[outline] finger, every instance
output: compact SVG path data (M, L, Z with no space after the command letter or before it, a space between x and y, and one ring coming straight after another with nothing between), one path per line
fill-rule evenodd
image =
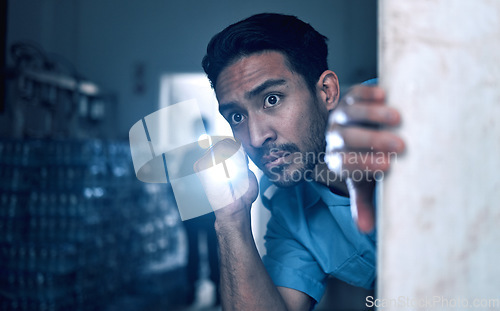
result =
M247 166L247 158L241 146L236 152L229 156L221 159L220 163L218 163L204 167L208 163L215 163L215 161L205 160L210 157L205 156L197 162L196 173L204 189L208 200L214 210L216 210L234 203L246 195L251 188L249 170ZM223 143L218 146L214 146L211 150L219 156L223 152L231 151L235 147L230 143Z
M364 153L360 152L335 152L333 153L327 153L324 158L324 160L330 170L338 175L339 178L344 179L350 178L356 182L369 181L381 181L389 170L393 161L395 161L392 155L384 153L376 153L368 152Z
M378 181L382 179L384 174L389 171L392 161L394 161L390 154L379 152L375 153L371 152L340 152L342 172L344 176L346 175L355 181L372 180L374 175Z
M401 154L405 149L404 141L398 136L388 131L383 131L368 129L357 127L336 127L335 131L328 132L326 136L327 140L327 151L337 151L341 150L346 151L370 151Z
M351 200L351 211L353 218L356 222L359 229L363 232L369 232L373 230L375 226L375 211L374 204L375 182L364 182L366 181L357 182L351 179L348 179L347 182Z
M356 207L358 215L357 221L358 227L362 232L369 232L373 230L374 229L375 219L375 215L373 206L372 204L358 203L360 202L356 203Z
M343 99L347 104L351 104L355 102L371 102L375 104L383 104L385 101L385 92L382 88L375 86L357 85L351 88Z
M401 123L401 117L397 109L383 105L372 105L364 103L366 104L347 105L337 108L330 117L330 124L336 123L341 125L356 124L354 123L381 126L395 126Z
M194 165L194 171L199 172L210 167L220 163L225 160L229 158L237 152L240 147L239 143L229 138L227 138L218 142L205 153Z

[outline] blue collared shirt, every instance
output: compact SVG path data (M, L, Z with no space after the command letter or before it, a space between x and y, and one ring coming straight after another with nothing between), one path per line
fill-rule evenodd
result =
M261 180L261 195L263 203L271 212L271 218L268 224L265 238L266 252L263 261L275 285L295 289L305 293L318 302L324 293L327 276L333 276L355 286L370 288L374 286L376 275L376 249L375 232L367 235L360 232L357 228L351 216L349 198L332 193L327 187L315 182L305 181L291 188L278 188L265 177Z

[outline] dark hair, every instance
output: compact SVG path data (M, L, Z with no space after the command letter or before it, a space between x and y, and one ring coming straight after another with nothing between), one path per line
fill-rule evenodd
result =
M212 38L207 47L207 53L203 59L202 65L214 89L216 85L216 81L221 71L242 57L255 53L274 50L284 54L291 71L301 74L304 78L310 90L314 92L316 83L323 72L328 69L327 59L328 51L326 42L327 38L316 31L313 27L294 16L270 13L263 13L255 15L229 26Z

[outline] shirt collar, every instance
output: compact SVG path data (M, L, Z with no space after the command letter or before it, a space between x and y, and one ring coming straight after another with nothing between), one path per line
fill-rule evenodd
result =
M329 188L324 185L311 181L304 181L298 185L299 189L298 190L299 196L301 196L304 208L308 208L318 203L319 200L321 200L328 206L350 206L350 199L347 197L341 196L330 191Z

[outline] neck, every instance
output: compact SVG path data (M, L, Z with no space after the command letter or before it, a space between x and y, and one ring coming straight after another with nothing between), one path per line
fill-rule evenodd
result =
M322 162L315 166L313 176L313 180L328 187L332 192L343 196L349 197L348 189L344 178L328 169L326 163Z

